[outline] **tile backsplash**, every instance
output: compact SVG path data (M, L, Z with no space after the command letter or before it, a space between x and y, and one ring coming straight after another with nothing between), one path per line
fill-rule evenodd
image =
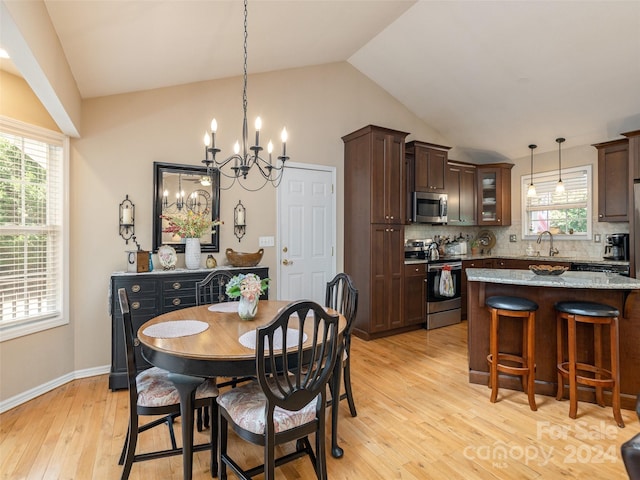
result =
M439 225L410 225L405 227L405 239L419 239L432 238L437 235L454 237L459 235L475 237L480 230L491 230L496 237L496 244L491 253L495 255L526 255L526 250L530 243L535 251L540 251L540 255L546 256L549 249L549 239L546 235L541 244L537 244L535 240L522 240L521 222L515 222L509 227L459 227ZM593 218L593 236L600 235L602 241L598 243L593 240L575 240L554 238L554 245L559 251L558 257L568 257L580 259L598 260L603 258L606 235L614 233L629 233L629 222L612 223L600 222ZM513 242L509 241L511 235L515 235L517 240Z

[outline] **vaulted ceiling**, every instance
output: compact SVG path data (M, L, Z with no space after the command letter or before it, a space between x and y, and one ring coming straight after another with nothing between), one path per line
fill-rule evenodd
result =
M640 129L640 1L484 1L250 0L249 5L248 70L249 74L346 60L475 160L522 157L528 154L527 144L538 143L540 152L556 149L555 137L567 137L566 148L617 138L621 132ZM239 0L189 0L114 1L44 0L83 99L239 75L242 71L243 3ZM5 60L0 68L12 68Z

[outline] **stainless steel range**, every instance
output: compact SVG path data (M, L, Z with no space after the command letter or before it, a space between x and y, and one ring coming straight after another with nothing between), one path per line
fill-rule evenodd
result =
M459 257L441 257L436 260L429 254L432 244L431 240L408 240L405 244L405 259L423 261L427 264L426 273L427 292L425 300L426 304L426 329L433 329L461 322L461 293L462 263Z
M438 261L427 261L427 314L426 329L433 329L461 322L461 293L462 263L459 258L453 258L449 259L441 257Z

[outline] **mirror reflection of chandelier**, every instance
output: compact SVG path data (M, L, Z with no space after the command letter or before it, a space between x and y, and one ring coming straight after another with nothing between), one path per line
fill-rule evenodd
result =
M165 188L163 192L162 208L163 214L169 214L190 210L196 213L202 213L208 210L211 195L208 190L197 188L186 196L182 183L182 175L178 174L178 188L175 197L175 202L169 203L169 189ZM206 186L211 184L209 177L201 177L197 180L199 185Z
M267 146L268 160L263 159L259 154L263 149L260 145L260 131L263 125L259 116L255 122L255 145L249 147L247 120L247 0L244 0L244 64L243 87L243 113L242 146L237 140L234 146L234 154L223 160L217 160L215 155L221 151L216 145L217 122L215 118L211 121L211 135L207 132L204 137L205 151L205 158L202 162L207 166L207 173L217 169L223 176L233 179L231 184L223 189L228 189L237 181L245 190L254 191L260 190L269 182L276 188L280 183L284 170L285 163L289 158L286 154L287 131L284 127L281 134L282 148L282 155L278 156L274 163L272 159L273 145L270 140ZM264 180L262 184L255 188L250 186L246 183L249 172L254 168L258 170Z

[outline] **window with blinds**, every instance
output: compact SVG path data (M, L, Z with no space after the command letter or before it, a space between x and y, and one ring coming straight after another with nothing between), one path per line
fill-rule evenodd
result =
M592 231L592 169L590 164L582 167L575 167L562 170L561 175L566 192L559 194L555 191L559 176L558 171L546 172L533 175L533 181L536 191L536 197L527 197L527 190L530 183L530 175L521 176L521 185L523 212L523 239L535 239L541 232L550 231L554 237L579 240L591 239Z
M64 260L63 250L64 240L64 165L66 141L63 135L0 117L0 339L4 340L68 322L63 312Z

